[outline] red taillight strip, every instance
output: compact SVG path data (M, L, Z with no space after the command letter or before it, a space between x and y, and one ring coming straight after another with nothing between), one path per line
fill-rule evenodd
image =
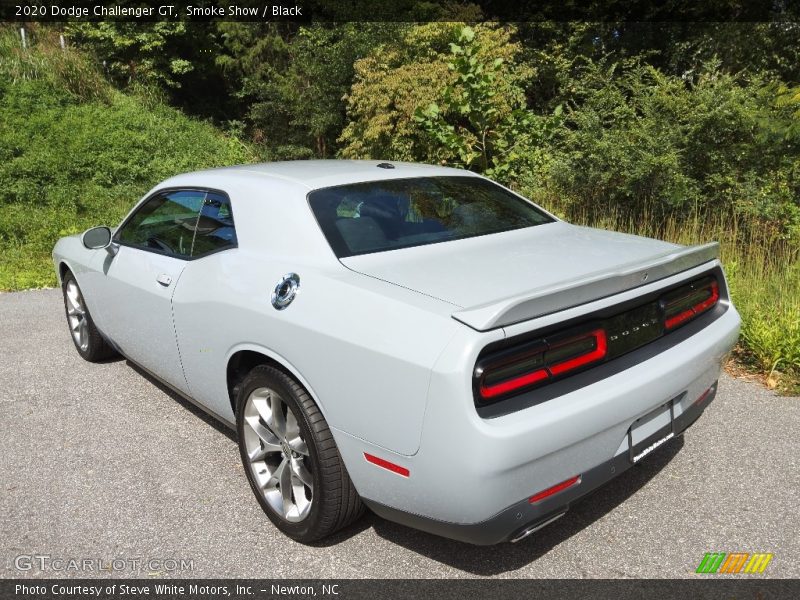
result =
M678 326L712 307L716 304L719 299L719 287L717 281L712 281L709 286L711 293L710 297L691 307L665 320L665 328L668 330L673 329Z
M377 466L381 467L404 477L409 477L410 473L409 469L370 454L364 452L364 456L367 461Z
M594 337L596 346L595 349L587 353L549 366L549 371L555 376L578 368L601 359L605 357L607 350L607 340L605 331L602 329L597 329L581 337Z
M706 300L700 303L693 307L696 313L702 312L710 308L716 304L720 297L718 284L716 281L712 281L710 286L711 290L711 296Z
M487 386L483 385L480 386L480 393L483 398L489 399L512 391L548 378L548 373L544 368L539 370L519 376L497 384Z
M588 352L551 365L547 364L543 367L531 372L518 375L505 381L490 385L480 384L479 389L480 396L486 401L525 388L534 384L566 373L605 358L607 351L607 341L606 334L602 327L555 344L552 348L556 349L589 339L593 339L596 347Z
M580 484L582 476L578 475L534 495L529 498L529 502L532 504L543 500L549 497L575 485Z
M690 308L670 318L665 321L665 329L672 329L676 327L684 322L688 320L696 314L693 308Z

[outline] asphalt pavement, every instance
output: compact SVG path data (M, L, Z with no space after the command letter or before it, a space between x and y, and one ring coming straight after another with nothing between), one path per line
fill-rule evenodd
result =
M261 511L245 479L233 434L122 360L95 365L82 361L70 341L58 289L0 294L0 408L3 414L0 441L0 577L125 576L348 578L539 577L596 578L635 577L670 578L699 577L694 571L706 552L771 552L774 557L761 577L800 578L800 398L781 397L754 383L722 376L716 400L684 437L671 442L570 510L565 517L521 543L487 547L473 547L409 529L370 515L325 543L314 546L299 545L279 533ZM106 570L64 572L72 558Z

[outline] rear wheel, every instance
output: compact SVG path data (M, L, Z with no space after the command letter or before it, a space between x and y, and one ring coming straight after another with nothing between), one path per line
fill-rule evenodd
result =
M325 419L304 388L284 372L269 366L258 366L253 369L237 389L237 429L241 456L250 485L262 508L273 523L288 536L300 542L313 542L329 535L355 521L363 512L363 506L345 468Z
M90 362L97 362L114 356L118 353L108 344L97 329L87 308L81 291L72 272L68 271L63 278L62 289L67 320L71 335L76 348L81 357Z

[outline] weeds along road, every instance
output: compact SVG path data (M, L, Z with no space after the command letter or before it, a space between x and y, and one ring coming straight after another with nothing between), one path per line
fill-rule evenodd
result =
M67 559L185 559L192 567L173 575L195 577L589 577L691 577L706 552L770 552L775 555L762 577L800 577L800 399L780 397L755 384L723 377L716 400L683 438L676 440L571 509L564 518L521 543L486 548L468 546L402 527L370 515L323 545L302 546L281 535L261 511L248 486L232 434L131 367L125 360L94 365L81 361L72 344L64 318L60 289L0 294L0 384L3 414L0 441L0 543L3 577L57 577L63 574L50 570L16 570L15 557L36 554ZM115 575L147 577L149 573L121 570Z

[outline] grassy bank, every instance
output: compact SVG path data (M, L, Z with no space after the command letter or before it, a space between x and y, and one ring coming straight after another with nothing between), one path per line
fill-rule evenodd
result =
M88 58L73 49L62 49L47 31L41 31L42 38L33 37L32 46L25 50L20 47L18 33L8 28L0 28L0 207L0 291L54 285L55 279L49 255L56 240L61 236L77 232L98 224L114 225L153 184L170 175L195 169L253 161L253 153L236 139L223 135L209 124L190 118L154 98L141 94L123 94L112 87Z

